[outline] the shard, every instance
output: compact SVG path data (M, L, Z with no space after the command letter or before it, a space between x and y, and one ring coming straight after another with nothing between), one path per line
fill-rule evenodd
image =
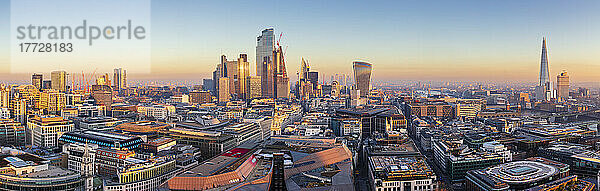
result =
M540 81L539 85L541 86L545 86L546 84L550 82L549 72L548 65L548 59L546 43L546 39L544 36L543 40L541 57L540 76Z

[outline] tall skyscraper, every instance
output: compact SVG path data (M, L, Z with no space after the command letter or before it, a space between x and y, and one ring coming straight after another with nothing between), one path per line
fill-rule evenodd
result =
M555 97L554 89L549 77L548 60L548 55L547 50L546 39L545 37L543 38L542 47L541 58L539 82L538 86L535 88L536 98L538 100L544 100L549 101L550 99Z
M126 70L125 70L121 68L117 68L113 70L115 71L114 72L113 85L117 91L128 88L127 87L127 77Z
M36 87L39 91L40 90L43 88L43 75L41 74L35 74L35 72L32 76L32 85Z
M366 62L358 61L354 61L353 63L353 67L355 83L357 88L360 92L360 97L365 97L368 95L370 84L372 65L372 64Z
M223 54L222 58L223 64L225 67L224 73L226 73L224 77L230 78L229 79L229 94L232 95L236 94L239 88L236 84L236 80L239 72L238 61L234 60L228 61L226 57Z
M539 85L542 86L546 85L546 83L550 82L549 72L548 65L548 57L546 43L546 39L544 36L543 40L541 57L540 74L540 78Z
M240 57L238 58L237 67L237 73L235 77L236 87L236 93L240 98L247 99L248 97L246 94L248 87L248 85L246 81L248 79L249 75L249 63L247 59L247 54L240 54Z
M300 80L301 81L306 80L308 76L308 73L310 69L310 67L308 63L308 61L306 61L303 57L301 61L301 65L300 78L299 76Z
M273 74L272 57L274 49L274 28L269 28L262 31L261 35L257 37L256 56L256 74L261 77L262 91L263 96L268 97L273 97L272 87L268 87L273 83L272 76Z
M318 81L318 73L314 72L311 73L315 73L311 75L309 62L303 58L302 57L301 62L300 70L298 74L298 81L296 85L296 97L303 100L308 99L311 95L313 93L314 85L317 85L314 82Z
M220 84L221 80L220 79L224 77L227 77L227 68L226 64L225 64L227 60L225 55L221 55L219 64L217 66L214 72L213 73L213 80L215 84L215 88L216 92L212 93L218 97L220 94L219 92L221 88Z
M52 72L51 73L51 88L62 92L66 92L67 74L65 71L54 71Z
M274 85L273 94L275 98L289 98L289 79L287 75L287 72L285 62L284 54L282 49L279 45L275 51L273 51L273 66L275 66Z
M274 85L275 81L274 79L275 73L275 69L271 56L268 56L263 59L263 70L261 78L261 83L262 95L263 97L272 98L274 97L274 90L275 86Z
M569 85L570 87L569 81L569 77L566 71L562 71L557 77L557 97L559 100L560 101L566 101L569 97Z

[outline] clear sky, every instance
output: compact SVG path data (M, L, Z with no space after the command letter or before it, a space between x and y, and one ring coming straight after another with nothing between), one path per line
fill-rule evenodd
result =
M237 1L153 0L151 8L152 37L151 42L151 70L153 75L171 78L208 78L218 62L221 53L235 59L239 53L247 53L251 63L254 67L256 39L262 29L273 26L277 34L283 32L282 44L287 47L288 73L295 77L302 56L309 60L312 68L327 75L338 73L350 73L352 60L360 59L371 62L374 66L373 75L376 80L463 80L534 81L538 78L542 36L548 37L550 71L552 80L562 70L568 70L573 81L600 81L600 50L597 46L600 42L600 1L561 1L557 0L507 1L333 1ZM0 0L0 72L7 72L1 68L8 63L9 8L7 0Z

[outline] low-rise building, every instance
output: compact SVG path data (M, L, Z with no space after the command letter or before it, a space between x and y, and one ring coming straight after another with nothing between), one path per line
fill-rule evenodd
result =
M0 190L63 190L72 191L81 190L84 184L83 180L80 174L76 172L49 165L47 161L37 156L25 153L19 153L17 154L2 154L0 157Z
M525 190L553 190L561 185L566 190L572 190L567 188L569 181L577 181L576 176L569 176L569 165L539 157L535 157L524 161L516 161L493 166L483 169L468 171L466 179L467 179L466 188L468 190L480 191ZM582 190L586 190L584 187Z
M379 191L400 190L413 190L432 191L438 189L437 179L432 169L428 165L423 157L384 156L369 156L369 176L373 190Z
M61 135L74 129L74 125L71 120L64 119L63 117L53 116L35 116L27 120L27 127L26 131L28 142L31 146L45 147L47 148L59 146L58 141Z

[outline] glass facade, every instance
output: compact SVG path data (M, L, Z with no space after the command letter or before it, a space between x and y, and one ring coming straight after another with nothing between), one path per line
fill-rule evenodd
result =
M353 63L353 67L355 83L358 90L360 90L360 97L366 97L369 91L371 72L372 68L372 64L365 62L356 61L354 62Z

